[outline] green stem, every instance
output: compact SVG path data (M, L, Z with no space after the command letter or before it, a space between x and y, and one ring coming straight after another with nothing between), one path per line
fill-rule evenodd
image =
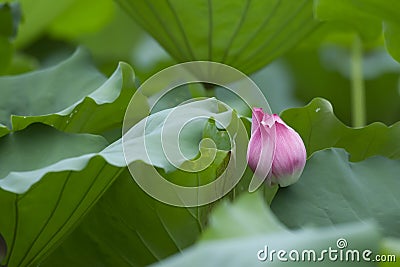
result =
M278 185L270 186L272 187L264 185L263 190L264 195L264 199L267 201L268 205L271 205L273 199L278 191L279 187Z
M363 78L362 65L362 44L360 39L357 35L354 40L352 48L351 65L351 94L352 116L352 123L354 127L360 127L365 126L366 122L366 116L365 93L364 82Z

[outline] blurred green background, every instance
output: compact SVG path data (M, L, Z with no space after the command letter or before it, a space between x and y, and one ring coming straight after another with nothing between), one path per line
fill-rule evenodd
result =
M166 67L177 63L155 40L132 20L117 3L109 0L88 0L84 1L70 0L53 1L49 0L34 1L30 0L20 0L22 17L17 34L8 46L8 57L4 56L0 62L0 75L11 75L48 67L68 57L79 46L86 47L90 52L97 66L104 74L110 75L120 61L125 61L133 66L139 82L146 80L149 76ZM347 125L351 125L351 50L354 32L351 28L336 22L324 22L318 24L316 30L307 35L305 39L298 43L291 51L255 73L250 75L265 94L274 112L278 113L285 109L304 105L317 96L325 98L331 102L337 117ZM379 33L371 38L363 39L362 69L365 83L367 123L379 121L389 125L400 120L399 65L385 50L383 38ZM7 51L4 45L2 52Z

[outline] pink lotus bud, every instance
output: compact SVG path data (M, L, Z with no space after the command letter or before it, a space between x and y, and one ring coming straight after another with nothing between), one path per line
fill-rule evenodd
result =
M270 185L277 184L283 187L293 184L298 180L304 168L306 161L306 150L303 141L297 132L283 122L281 118L276 114L270 115L266 113L260 108L253 108L252 119L251 137L249 143L247 154L247 158L249 166L254 172L257 177L262 178Z

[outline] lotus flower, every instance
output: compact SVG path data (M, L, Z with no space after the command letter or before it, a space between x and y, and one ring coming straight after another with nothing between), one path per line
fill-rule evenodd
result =
M304 168L306 161L306 150L303 141L297 132L283 122L281 118L276 114L270 115L266 113L260 108L253 108L252 118L251 137L249 143L247 154L247 158L249 166L254 172L256 177L264 179L268 185L278 184L282 187L288 186L296 182L299 178Z

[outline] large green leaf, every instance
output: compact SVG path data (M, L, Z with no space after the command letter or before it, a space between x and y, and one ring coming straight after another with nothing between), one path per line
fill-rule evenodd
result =
M400 62L400 48L399 50L400 42L400 22L395 23L391 22L385 22L383 25L383 30L385 38L385 44L388 51L392 56L395 59L399 62Z
M192 244L197 239L205 224L205 220L209 207L187 208L174 207L162 203L150 197L135 183L127 170L117 179L117 180L93 208L80 225L50 257L41 266L45 266L144 266L173 254Z
M352 27L355 31L359 32L362 37L367 40L370 39L375 39L379 37L382 31L382 26L380 21L372 14L364 11L362 6L361 9L356 2L357 0L344 1L318 0L314 0L314 10L316 18L324 21L328 21L332 20L336 21L346 21L350 27Z
M120 177L94 208L79 227L53 255L45 262L45 266L108 266L112 265L123 266L141 266L149 264L182 250L195 242L203 228L208 213L212 204L199 207L185 208L170 206L150 197L142 189L133 179L127 170ZM141 121L128 131L124 138L130 135L124 146L125 152L128 148L135 154L126 157L128 163L135 171L134 175L140 176L144 179L150 179L154 172L148 170L152 165L159 167L158 171L162 176L176 184L184 185L189 187L207 183L216 179L225 169L229 155L227 151L217 149L215 158L207 168L200 171L192 172L174 168L166 158L161 143L161 135L163 131L168 133L181 127L178 117L164 125L165 121L174 109L167 109L152 114L148 119L148 132L137 131L135 127L144 127L145 120ZM197 162L199 151L199 143L202 138L210 138L217 142L225 137L226 132L217 130L215 122L208 120L211 116L220 123L224 120L232 121L233 112L221 106L215 98L210 98L196 101L182 105L184 112L193 112L203 115L201 119L182 129L180 133L182 149L194 161L188 160L183 162L182 166L198 169L196 164L202 164L205 152L201 154L201 161ZM119 144L113 146L114 151L122 150ZM230 149L230 144L226 144L219 149ZM146 139L147 151L142 147Z
M200 142L203 138L203 130L207 124L209 118L213 118L220 123L226 126L231 123L233 117L237 117L236 113L222 105L216 98L209 98L184 104L176 108L165 109L156 113L152 114L139 122L132 127L127 127L123 137L125 141L124 147L130 148L125 150L126 157L128 162L142 161L146 164L161 168L168 172L176 169L166 156L165 151L174 151L180 149L186 158L193 159L198 155ZM162 138L170 138L167 140L172 140L171 135L175 133L177 129L182 129L176 137L179 143L179 147L174 147L175 143L165 142ZM136 107L130 107L127 114L126 120L137 115L133 111L137 109ZM186 121L182 121L186 118L189 118L187 114L193 116ZM184 157L179 158L181 164L183 164ZM182 113L186 113L184 118Z
M354 27L361 35L369 37L373 36L377 37L381 29L383 22L383 30L385 38L385 44L387 49L394 59L400 62L400 51L399 53L400 40L399 36L400 18L398 11L400 8L400 2L395 0L384 1L376 0L314 0L314 8L316 17L321 20L345 21L349 25Z
M121 150L115 148L118 143L106 148L107 142L103 137L86 134L74 134L60 132L49 126L41 124L32 124L25 129L8 135L0 139L0 200L2 204L0 220L1 233L4 237L8 248L7 256L3 263L10 267L17 266L34 266L40 262L45 254L49 252L76 224L105 191L118 175L125 164Z
M256 236L228 239L202 243L186 250L182 253L152 266L174 267L187 266L209 266L213 267L226 266L258 266L262 265L275 266L288 266L288 262L279 261L275 253L270 261L271 256L264 262L258 260L257 255L259 251L268 247L267 253L271 253L272 249L276 251L282 250L286 252L284 259L290 259L288 255L290 251L294 250L299 251L300 256L303 252L306 260L303 261L301 257L295 263L293 260L289 263L301 267L314 266L376 266L375 262L355 261L350 261L345 263L338 261L330 261L327 256L323 257L324 261L317 261L321 254L330 247L334 250L336 249L335 242L340 238L344 237L351 242L351 250L358 250L360 255L366 250L378 251L377 244L379 238L376 228L369 224L361 224L357 224L337 227L336 229L330 228L309 229L292 233L266 234L260 234ZM316 259L311 256L311 260L307 261L308 257L307 254L310 250L315 251Z
M378 156L369 158L361 162L353 163L349 161L347 153L341 149L327 149L316 153L309 159L302 175L297 183L287 188L281 188L273 200L271 207L279 219L291 228L299 228L311 225L318 226L334 225L346 222L359 221L363 222L372 218L378 222L384 234L400 237L399 225L400 219L400 198L398 192L400 185L399 173L400 169L399 160L392 160Z
M42 178L45 174L61 167L53 164L68 158L74 158L84 154L96 152L106 147L107 143L101 136L91 136L87 135L83 137L79 135L68 135L43 125L39 124L33 124L25 130L9 134L1 139L0 148L0 188L14 193L21 194L25 193L31 186Z
M309 156L316 151L326 148L335 147L345 148L350 153L352 161L359 161L374 155L381 155L395 159L400 158L400 122L388 127L382 123L376 122L362 128L355 129L346 126L335 117L331 104L326 100L320 98L316 98L304 107L285 110L281 115L284 120L300 134L306 146L307 152Z
M292 262L288 255L290 250L298 250L300 254L305 250L314 250L318 258L323 249L336 248L336 239L345 238L348 242L350 249L357 249L361 252L366 249L377 252L380 237L374 225L369 223L362 223L338 226L336 229L330 228L306 229L290 232L284 229L269 209L256 194L242 196L236 203L219 206L212 215L211 223L205 234L207 238L211 236L213 240L205 240L185 251L152 266L257 266L264 264L271 266L287 266L287 262L279 261L275 254L273 261L270 257L264 262L258 260L258 252L267 248L269 252L283 250L287 252L285 256L289 261L297 266L309 266L313 264L320 266L342 266L343 262L339 261L329 261L327 255L324 261L310 260ZM346 266L374 266L374 262L346 262Z
M83 49L78 49L70 58L53 67L21 75L0 77L0 89L2 96L0 100L0 122L8 126L9 130L18 131L35 122L47 124L66 132L82 132L99 133L114 128L120 127L124 115L125 109L134 90L134 74L130 66L122 62L108 80L91 64L89 55Z
M180 0L156 1L117 0L117 2L178 61L207 60L225 63L245 72L250 73L262 67L292 48L318 25L313 19L312 8L312 1L306 0L301 1L281 0L258 0L252 1L244 0L224 1L196 0L188 2Z
M226 201L219 204L213 211L209 219L206 230L202 234L202 241L204 242L212 240L231 238L243 237L261 234L272 233L286 231L286 227L279 222L257 193L250 195L248 193L241 197L233 204Z

